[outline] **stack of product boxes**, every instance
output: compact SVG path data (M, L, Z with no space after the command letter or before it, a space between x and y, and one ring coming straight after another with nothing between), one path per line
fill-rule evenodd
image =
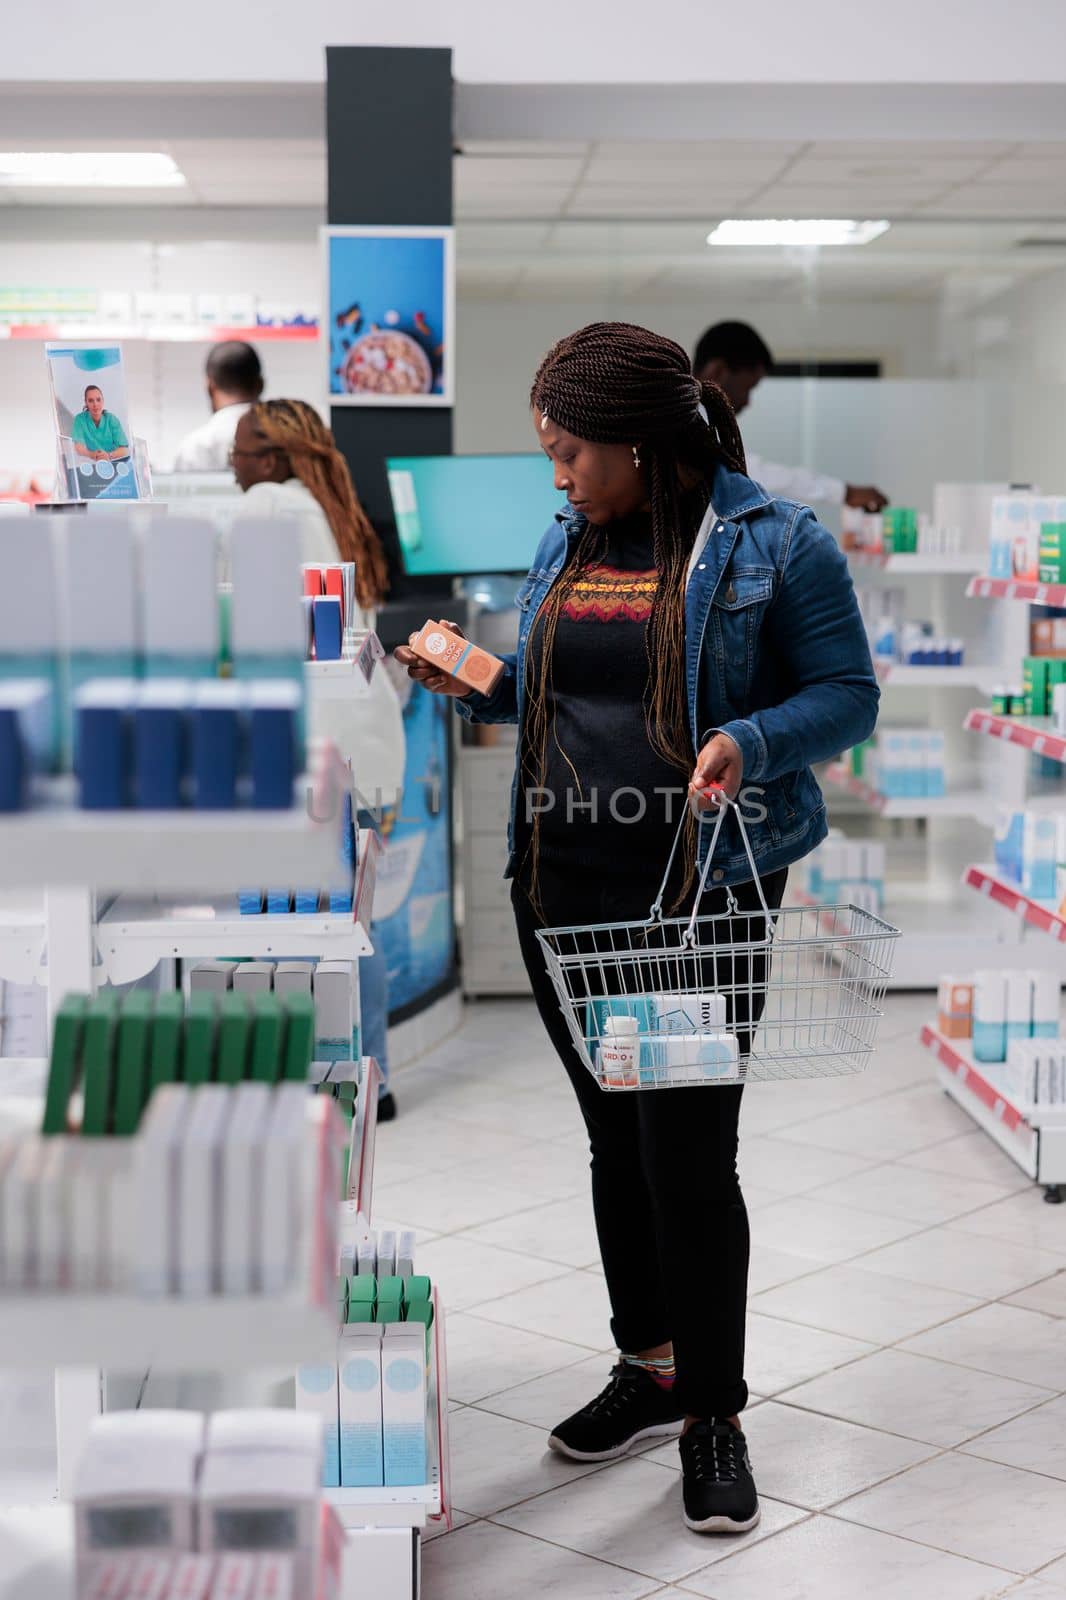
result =
M1037 969L1024 971L979 971L971 975L946 975L940 979L938 998L938 1028L946 1037L959 1040L972 1039L974 1059L984 1063L1003 1063L1016 1042L1058 1040L1060 983L1057 972Z
M989 574L994 577L1026 581L1065 582L1066 563L1060 563L1060 542L1058 531L1066 522L1066 498L1021 491L1014 491L993 497L989 537Z
M0 807L20 810L35 800L34 778L40 774L76 770L82 806L98 810L125 807L227 809L240 804L287 809L294 804L294 778L303 765L304 698L302 621L290 574L298 563L299 534L284 523L238 523L229 537L233 586L230 635L225 644L218 588L218 540L211 523L155 517L138 534L129 518L93 517L70 530L64 517L46 529L15 519L0 528ZM239 682L218 681L223 669Z
M111 990L92 998L68 996L57 1014L41 1134L13 1134L0 1141L0 1267L4 1289L131 1291L144 1296L276 1293L312 1284L323 1264L337 1259L342 1126L331 1103L306 1094L314 1020L298 996L283 1005L271 994L216 1007L214 995L195 996L185 1017L179 997L134 990L119 1003Z
M292 1410L250 1410L216 1413L209 1418L185 1411L140 1410L107 1414L94 1419L73 1491L77 1556L77 1600L336 1600L340 1587L343 1533L321 1500L322 1435L316 1419Z
M290 1006L294 1003L313 1009L313 1060L317 1062L359 1061L361 1053L358 962L346 960L261 960L241 962L201 960L190 969L190 993L215 995L220 1004L232 1004L224 998L232 994L248 997L275 995L278 1004Z
M866 628L872 654L878 662L933 666L961 666L964 662L964 641L960 638L940 635L931 621L905 618L906 590L879 587L857 588L857 597Z
M342 1325L336 1365L300 1367L296 1379L296 1406L321 1419L325 1441L323 1485L356 1489L421 1486L428 1481L427 1416L434 1303L430 1279L413 1273L413 1235L384 1233L379 1238L361 1241L355 1270L338 1281L338 1307Z
M862 778L888 798L939 798L945 795L945 735L940 729L885 726L879 731L875 745L867 748L862 761Z
M994 827L994 863L999 874L1017 885L1026 896L1036 901L1054 903L1066 894L1066 815L1034 811L1018 811L1002 808L996 812Z
M807 859L807 892L814 899L826 905L852 905L879 915L882 911L884 902L885 847L882 842L849 839L834 830Z

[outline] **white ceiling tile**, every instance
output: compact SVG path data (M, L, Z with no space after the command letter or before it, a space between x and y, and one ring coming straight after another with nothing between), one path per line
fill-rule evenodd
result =
M461 148L464 157L510 157L538 159L548 157L583 157L593 148L589 143L580 141L557 141L525 140L499 141L466 139L462 141Z
M700 162L707 159L766 160L783 161L803 150L803 145L794 141L766 140L648 141L603 141L594 146L593 159L644 159Z
M924 208L922 214L972 216L1028 216L1061 220L1066 217L1066 184L1055 190L1042 187L1035 189L1025 185L972 184L956 189Z
M325 163L327 151L325 139L286 138L282 135L267 139L227 139L219 138L207 140L181 139L167 141L164 147L180 163L181 158L234 161L271 159L277 157L290 157L315 158Z
M904 151L896 152L886 151L879 158L843 157L836 159L806 156L793 163L780 181L784 183L805 183L810 185L871 183L878 186L884 183L895 185L960 182L976 176L988 163L986 158L956 159L933 158L923 159L910 156Z
M1009 153L1013 146L1003 141L956 140L950 141L909 140L904 138L875 141L847 140L817 141L807 146L806 154L813 158L860 160L888 160L989 159Z
M683 160L671 157L652 158L643 155L632 159L595 159L588 163L585 175L590 181L613 184L635 180L653 181L668 180L692 183L709 180L739 186L770 180L783 170L787 163L780 159L755 160L716 155L703 157L698 160Z
M1010 157L986 166L975 180L981 183L998 184L1022 183L1031 187L1051 185L1066 186L1066 154L1054 158L1040 159L1020 156Z
M553 225L541 222L529 223L511 221L497 224L473 222L461 223L456 230L457 260L490 259L494 256L509 252L524 254L546 248L552 233Z
M906 188L872 184L860 186L816 186L779 184L760 193L744 213L766 217L828 217L851 216L874 219L907 213L943 192L944 185L910 186Z
M454 162L454 173L457 185L478 187L501 186L516 184L572 184L580 177L583 163L579 160L558 158L520 160L505 158L480 159L460 158Z

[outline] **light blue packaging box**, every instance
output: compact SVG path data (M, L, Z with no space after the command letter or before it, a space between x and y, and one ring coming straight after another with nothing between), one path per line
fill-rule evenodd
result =
M993 1023L978 1022L975 1017L973 1025L973 1052L975 1060L986 1063L998 1063L1006 1060L1007 1048L1007 1028L1005 1022Z
M382 1374L383 1356L381 1323L348 1323L341 1335L339 1357L339 1413L340 1485L353 1488L382 1486L385 1482L382 1410Z
M994 824L994 862L998 872L1013 882L1021 882L1023 867L1024 813L1000 807L996 812Z
M383 1465L385 1486L417 1486L427 1482L425 1330L422 1324L388 1324L384 1338L382 1356Z
M338 1402L338 1370L335 1365L301 1366L297 1369L295 1391L296 1409L310 1411L320 1416L323 1423L323 1453L321 1485L325 1488L341 1487L341 1473Z
M1025 893L1036 900L1054 900L1056 896L1056 866L1057 820L1055 816L1029 812L1023 814L1023 860L1021 881Z

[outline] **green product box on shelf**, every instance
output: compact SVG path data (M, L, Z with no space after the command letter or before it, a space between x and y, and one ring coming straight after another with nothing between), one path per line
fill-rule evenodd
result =
M181 1053L184 1024L184 1002L180 992L165 992L157 995L150 1033L148 1063L148 1096L161 1084L178 1081L181 1073Z
M1009 698L1007 706L1007 711L1009 715L1017 717L1026 715L1026 697L1024 693L1020 694L1014 694L1012 693Z
M86 1001L86 996L73 994L64 998L56 1014L42 1128L44 1136L66 1133L69 1101L76 1086L79 1072Z
M390 1301L383 1301L379 1298L377 1303L375 1320L383 1324L398 1323L404 1320L404 1308L402 1302Z
M148 1089L147 1074L150 1030L155 998L154 992L135 989L124 997L119 1014L117 1034L117 1060L115 1078L113 1131L116 1135L129 1136L136 1132L146 1102Z
M1028 656L1024 658L1024 690L1026 706L1026 715L1043 716L1050 712L1050 676L1049 672L1050 662L1048 658Z
M370 1323L375 1320L373 1304L363 1301L353 1301L349 1299L346 1320L348 1324L359 1323Z
M409 1303L431 1299L431 1279L425 1275L414 1275L402 1280L404 1284L404 1298Z
M115 1072L117 1047L116 1042L119 1008L119 997L114 989L104 989L94 996L89 1003L82 1036L83 1134L96 1137L110 1134L114 1129Z
M250 1075L248 1071L252 1038L252 1020L247 994L237 990L228 990L218 998L218 1030L215 1078L217 1082L232 1085L242 1082Z
M315 1013L314 1002L310 993L290 992L283 997L285 1028L283 1075L287 1080L307 1082L314 1049L315 1027Z
M433 1307L431 1302L426 1300L413 1301L407 1306L405 1319L408 1324L422 1323L426 1331L426 1352L428 1358L430 1346L430 1332L433 1322Z
M385 1304L398 1304L402 1305L404 1297L404 1280L394 1275L380 1277L377 1282L377 1299L379 1307Z
M214 1074L215 1041L218 1009L216 995L205 991L198 991L190 994L187 1008L183 1056L183 1079L187 1084L196 1085L210 1082Z
M274 1084L280 1077L282 1060L283 1017L281 1002L272 991L252 993L253 1033L250 1077L254 1080Z
M990 708L994 715L1008 715L1010 710L1010 693L1005 690L994 690L991 696Z
M1066 582L1066 523L1045 523L1041 525L1039 545L1039 577L1041 582L1056 583Z
M373 1305L377 1298L377 1280L373 1274L350 1275L347 1280L347 1294L349 1304L358 1303Z

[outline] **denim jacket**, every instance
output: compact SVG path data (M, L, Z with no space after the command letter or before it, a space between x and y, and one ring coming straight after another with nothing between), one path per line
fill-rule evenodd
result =
M743 756L741 809L760 876L782 868L810 852L827 834L824 800L809 766L833 757L870 735L876 721L879 691L846 560L833 539L807 507L771 498L751 479L718 466L702 546L698 539L686 589L685 620L688 711L694 756L715 730L734 739ZM534 618L585 526L585 517L567 504L543 538L516 601L520 611L517 652L504 657L505 671L489 696L475 693L455 705L472 722L521 722L524 714L526 653ZM711 879L716 884L742 882L752 874L732 813L721 830ZM512 789L508 839L513 861L515 808L519 795L517 767ZM700 861L704 860L711 829L700 829Z

